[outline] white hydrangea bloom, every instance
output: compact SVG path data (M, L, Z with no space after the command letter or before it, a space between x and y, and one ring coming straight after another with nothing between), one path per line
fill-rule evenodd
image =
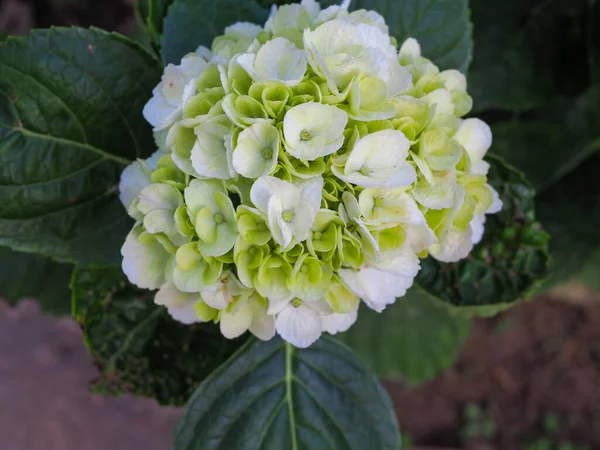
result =
M356 322L361 301L379 313L410 289L420 267L420 259L430 256L446 263L464 258L483 237L486 218L503 207L497 192L488 184L486 154L492 143L491 129L477 118L463 119L472 107L465 75L455 70L441 70L422 54L418 40L407 38L398 50L383 16L372 10L349 11L350 0L322 9L317 0L303 0L299 3L273 7L265 25L242 22L233 24L207 48L200 46L178 64L169 64L143 111L160 150L146 160L137 160L124 170L119 185L120 199L135 223L122 248L123 270L131 282L142 288L156 290L155 301L180 323L217 322L223 336L232 339L249 332L265 341L277 334L300 349L311 345L324 333L343 333Z

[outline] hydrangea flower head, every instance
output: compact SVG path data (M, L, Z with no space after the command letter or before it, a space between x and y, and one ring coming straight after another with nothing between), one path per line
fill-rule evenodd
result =
M226 338L234 338L248 331L265 341L277 334L297 347L308 347L323 333L345 332L356 320L361 301L379 313L409 290L420 268L420 259L430 256L449 263L466 257L483 235L485 215L500 211L501 203L496 192L487 183L488 164L483 159L492 142L491 130L481 119L462 119L472 107L464 75L454 70L442 71L422 55L418 42L410 37L398 49L382 16L373 11L348 11L349 2L323 9L315 0L304 0L300 3L274 8L266 24L236 23L215 39L210 50L202 47L184 57L179 65L168 65L144 112L162 149L146 161L137 161L124 171L120 185L122 203L136 222L122 249L124 272L133 284L158 291L154 302L165 306L172 318L186 324L215 321Z

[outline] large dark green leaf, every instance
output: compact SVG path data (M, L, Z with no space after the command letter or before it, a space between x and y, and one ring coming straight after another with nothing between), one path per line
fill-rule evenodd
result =
M498 192L503 202L503 208L500 213L487 216L484 237L467 259L451 264L441 263L431 258L422 262L422 268L417 277L418 283L431 293L452 305L474 307L484 307L490 305L509 304L527 295L528 292L538 286L540 279L547 277L549 269L548 236L536 219L534 201L535 192L520 172L507 165L500 159L490 155L489 160L491 166L488 179Z
M469 16L468 0L353 0L352 5L353 10L363 8L377 11L385 18L391 33L401 44L407 37L413 37L419 40L424 56L432 60L443 69L458 69L462 71L466 71L471 60L473 44L472 37L472 27Z
M410 382L419 382L431 379L454 363L456 356L470 329L470 321L465 317L457 315L416 285L403 297L398 299L380 314L367 308L361 308L357 321L350 330L339 335L340 339L354 349L378 376L386 378L401 378Z
M584 94L574 99L560 99L530 115L521 118L516 117L514 121L504 122L493 127L494 137L493 151L521 170L540 192L556 182L600 149L600 89L590 89Z
M58 315L65 315L69 313L71 305L69 287L73 267L68 264L59 264L50 259L36 255L16 252L6 247L0 247L0 296L13 305L23 297L33 297L38 301L43 312Z
M232 354L242 343L244 339L232 340L225 339L214 324L183 325L172 319L163 307L156 306L153 302L153 293L140 290L129 284L119 267L105 269L91 270L76 269L72 283L73 299L73 315L82 326L86 344L101 372L99 377L91 387L94 392L116 395L126 392L155 398L162 404L180 405L187 401L199 383Z
M597 171L600 166L600 152L598 152L565 177L542 193L536 200L539 218L553 237L550 248L553 259L553 270L552 283L565 281L577 274L588 260L600 249L600 178Z
M0 192L0 243L21 251L32 252L50 256L57 260L89 264L103 264L116 263L120 260L119 249L130 226L130 222L117 198L117 185L121 170L130 160L151 154L154 147L151 131L142 116L142 108L160 77L160 69L155 61L137 45L122 37L99 30L67 29L54 28L50 30L36 31L24 38L12 38L0 44Z
M267 342L261 342L252 338L233 356L201 385L189 402L187 410L176 431L174 450L214 450L218 449L237 450L367 450L398 450L400 442L395 416L389 398L377 379L349 349L331 338L322 338L307 349L297 349L277 338Z
M473 96L475 110L480 111L491 108L515 110L525 110L545 104L561 95L576 95L589 86L584 29L584 19L586 12L586 0L576 0L569 2L549 2L545 0L508 0L496 2L485 0L471 0L472 18L474 26L475 46L473 63L469 72L469 92Z
M178 63L185 54L195 50L198 46L203 45L210 48L212 42L215 37L223 33L225 28L239 21L247 21L263 25L268 16L268 10L250 0L174 0L163 23L163 34L161 39L163 62L168 63Z
M600 83L600 1L596 0L590 0L589 25L588 43L589 43L590 60L592 72L592 81L595 83Z

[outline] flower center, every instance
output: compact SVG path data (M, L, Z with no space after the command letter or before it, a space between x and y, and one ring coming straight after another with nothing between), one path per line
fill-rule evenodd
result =
M320 240L322 237L322 232L318 232L318 231L313 233L313 239L318 240Z
M371 170L370 169L366 167L362 167L360 171L361 174L365 176L369 176L371 174Z
M282 216L283 220L287 222L291 222L293 220L294 216L294 212L290 210L283 212Z
M223 223L224 219L223 215L220 213L215 213L213 217L216 224L220 224Z
M301 272L305 274L308 273L309 269L308 270L308 266L304 265L301 269Z
M374 205L377 207L383 207L384 205L384 199L380 197L374 199Z
M292 306L296 308L300 306L302 303L303 302L299 299L294 299L291 303Z
M312 134L307 130L303 130L300 135L300 139L303 141L307 141L311 139L312 138Z
M269 160L272 158L273 154L273 149L269 148L266 148L262 150L262 155L265 160Z

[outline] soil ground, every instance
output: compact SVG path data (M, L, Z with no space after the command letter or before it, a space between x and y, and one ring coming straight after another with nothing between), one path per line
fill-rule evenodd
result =
M454 366L434 380L419 386L409 387L397 382L386 383L395 405L402 432L411 437L414 445L435 449L465 448L483 450L518 450L541 435L544 418L550 413L558 418L560 425L552 441L585 444L590 449L600 449L600 302L588 294L587 301L574 303L548 298L520 305L494 318L475 320L471 334ZM34 301L23 301L14 309L0 302L0 450L164 450L169 449L173 428L182 411L175 408L162 408L150 400L129 397L109 398L90 395L86 385L97 373L83 345L79 328L71 319L41 316ZM467 405L478 405L483 410L481 420L493 423L493 431L488 438L471 434L471 440L461 437L468 428L464 415Z
M468 448L510 450L526 449L526 443L538 440L545 434L553 443L567 442L586 445L588 449L600 449L600 321L600 302L594 293L588 291L583 301L565 301L564 297L539 298L532 302L520 305L494 318L476 320L471 334L454 366L431 382L415 387L407 387L397 383L388 383L402 429L413 437L414 442L421 444L458 447L470 443L460 437L467 431L465 412L477 404L483 411L479 421L493 423L493 430L489 439L473 438ZM559 424L552 433L544 432L544 422L553 416Z

